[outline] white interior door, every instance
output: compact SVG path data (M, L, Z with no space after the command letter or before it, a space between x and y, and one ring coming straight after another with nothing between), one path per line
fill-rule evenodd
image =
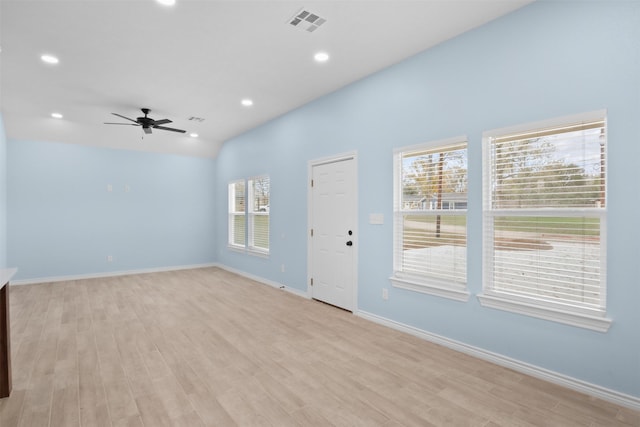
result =
M355 309L357 247L356 242L357 203L356 186L356 162L354 156L344 159L312 165L311 208L311 228L310 239L311 243L310 278L312 298L352 311Z

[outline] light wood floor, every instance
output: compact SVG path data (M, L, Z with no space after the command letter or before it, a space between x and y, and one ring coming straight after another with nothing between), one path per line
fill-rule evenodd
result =
M11 397L0 400L0 423L1 427L26 426L252 426L544 426L640 426L640 414L473 358L375 324L319 302L306 300L216 268L11 287L11 307L14 387Z

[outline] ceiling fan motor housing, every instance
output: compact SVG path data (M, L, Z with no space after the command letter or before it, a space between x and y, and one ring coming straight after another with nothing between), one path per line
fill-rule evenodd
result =
M148 127L153 125L155 121L153 119L146 117L138 117L137 120L137 122L141 124L144 127Z
M151 111L149 108L141 108L141 110L144 114L144 117L139 117L137 118L137 122L141 124L143 128L147 128L154 125L154 120L151 118L147 117L148 115Z

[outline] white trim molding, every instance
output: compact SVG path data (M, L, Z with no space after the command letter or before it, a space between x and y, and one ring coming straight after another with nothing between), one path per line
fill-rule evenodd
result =
M227 249L231 252L247 255L254 256L261 258L268 259L270 255L269 251L266 251L250 247L242 247L237 245L227 244Z
M111 277L173 271L206 268L219 268L272 287L285 290L285 291L306 299L310 299L310 295L301 290L289 287L280 283L273 281L218 263L207 263L201 264L143 269L123 271L95 273L79 275L58 276L16 280L11 280L11 285L24 285L49 283Z
M214 266L224 270L238 275L255 281L265 285L284 290L297 296L307 299L311 299L310 294L307 292L295 288L289 287L281 283L248 273L223 264L216 263Z
M602 119L607 116L608 109L601 109L599 110L574 114L531 122L518 124L484 131L482 135L483 138L492 137L497 137L514 134L534 132L538 130L557 127L562 128L569 124L576 123L597 121Z
M584 313L573 311L563 310L547 307L540 305L529 304L511 299L489 294L485 292L484 294L478 294L477 297L482 306L512 312L518 314L526 315L537 318L592 330L599 332L606 333L611 325L612 319L601 316L591 315Z
M46 277L26 279L15 280L11 282L11 285L22 285L48 283L89 279L121 276L151 273L183 270L203 268L216 267L217 263L206 263L202 264L199 264L151 268L143 269L131 270L108 272L92 273L76 275Z
M448 338L368 312L360 310L355 314L362 318L414 336L454 350L516 371L552 383L635 410L640 410L640 397L633 396L590 383L515 359L477 347L473 346Z
M438 286L437 284L433 283L427 278L421 278L424 279L420 281L396 276L389 277L393 287L422 293L450 299L462 302L467 302L469 299L469 293L463 284L460 288L456 288L446 285Z

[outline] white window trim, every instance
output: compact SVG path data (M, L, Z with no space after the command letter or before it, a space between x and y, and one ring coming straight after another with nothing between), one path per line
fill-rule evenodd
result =
M389 278L393 287L417 292L441 297L463 302L468 302L470 294L466 289L465 284L460 284L459 288L451 286L449 282L441 281L434 278L427 278L420 276L403 275L398 272Z
M397 215L402 215L406 212L398 206L403 202L397 198L402 194L402 181L397 170L397 156L402 153L443 146L443 147L464 142L468 144L468 139L466 135L455 137L408 146L396 148L393 152L394 203L393 216L394 225L393 274L389 279L393 287L454 300L462 302L468 302L470 294L465 283L453 282L422 275L414 275L395 270L399 262L395 245L403 241L403 228L398 225ZM440 209L441 214L467 215L467 209L454 210ZM412 214L420 214L421 211L411 211ZM433 215L433 210L428 212Z
M485 238L494 234L486 227L493 227L493 222L488 219L506 214L511 215L516 212L509 209L491 210L489 204L490 181L488 167L490 162L489 151L490 138L494 138L522 132L527 133L533 130L565 126L568 123L584 122L600 120L607 117L607 110L599 110L592 112L568 116L493 130L483 132L483 228L483 292L476 296L482 306L511 312L550 321L602 332L607 332L612 323L612 319L606 317L606 262L601 262L601 275L602 309L591 309L546 301L541 301L495 291L489 287L493 273L491 260L494 243L493 239ZM599 209L586 209L582 208L568 209L523 209L517 210L517 215L528 216L553 216L561 212L565 214L581 214L600 218L601 226L601 234L600 251L602 255L601 260L606 258L606 215L608 203L605 203L605 208ZM609 191L605 191L606 201ZM604 185L609 185L607 179Z
M250 183L254 180L270 176L265 174L244 179L238 179L229 181L228 187L237 183L244 183L245 193L245 211L236 213L229 211L229 207L233 204L232 196L229 192L228 211L228 232L227 245L228 249L234 252L246 254L263 258L269 258L270 254L270 249L265 249L251 245L253 231L252 227L251 217L257 215L266 215L260 212L249 212L249 205L253 202L252 198L253 196ZM240 215L244 216L245 232L245 241L243 245L233 243L231 236L233 235L232 231L233 217Z
M252 247L248 247L245 252L250 255L265 258L269 258L270 253L266 250L262 250L258 248Z
M235 200L233 200L234 196L229 192L231 186L241 182L245 183L245 194L246 192L246 180L242 179L237 179L228 182L228 205L227 209L228 211L227 215L228 221L228 231L227 244L228 248L234 251L239 252L245 252L246 247L245 244L241 245L234 243L232 237L234 232L233 227L234 222L233 219L236 215L241 215L245 216L245 225L246 223L246 199L245 201L245 213L233 212L230 209L231 206L235 206ZM246 239L246 224L245 226L245 241Z
M271 244L270 239L270 212L267 213L263 212L254 212L249 210L249 206L253 204L254 195L252 182L264 178L269 178L269 195L271 190L271 183L270 176L267 174L249 177L246 182L247 192L246 215L247 240L246 249L248 254L266 258L269 257ZM253 239L254 229L254 222L253 218L256 216L269 216L269 248L265 249L254 245Z
M247 251L245 248L245 247L230 243L227 244L228 249L234 252L241 253L246 253Z
M527 302L519 301L512 297L505 297L499 294L486 290L482 293L477 295L478 300L482 306L511 312L541 319L583 328L593 330L599 332L607 332L612 323L612 319L605 317L599 312L594 310L593 314L579 312L574 309L564 309L559 305L556 307L546 306L539 303L535 305Z

